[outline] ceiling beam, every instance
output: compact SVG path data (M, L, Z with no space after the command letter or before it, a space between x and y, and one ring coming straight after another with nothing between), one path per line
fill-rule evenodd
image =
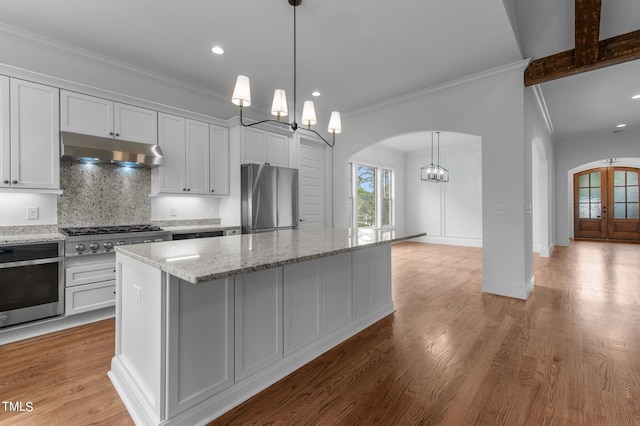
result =
M601 9L601 0L575 0L575 64L577 68L597 62L598 58L598 49Z
M524 72L524 79L525 87L573 75L622 63L634 60L640 59L640 29L632 32L600 41L598 45L597 61L580 66L576 65L576 49L559 53L532 61Z

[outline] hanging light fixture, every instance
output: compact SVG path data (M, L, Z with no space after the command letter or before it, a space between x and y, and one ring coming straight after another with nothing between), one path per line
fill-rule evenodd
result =
M433 146L434 132L432 132L431 137L431 163L421 168L421 180L436 183L449 182L449 171L445 168L439 165L440 158L439 154L440 140L440 131L434 133L438 134L437 151L437 164L433 164Z
M262 123L271 122L285 124L295 132L298 128L314 133L328 145L332 148L335 144L335 135L341 132L341 120L339 111L332 111L328 127L328 131L332 136L331 144L316 131L310 128L317 123L314 104L310 100L304 102L301 120L302 125L307 127L299 127L296 118L297 87L296 52L296 7L302 3L302 0L288 0L289 4L293 6L293 27L294 31L293 40L293 57L294 61L293 74L293 116L290 124L279 120L282 117L286 117L288 114L286 95L284 89L276 89L274 95L271 112L277 119L268 119L248 124L243 123L242 109L251 105L250 82L248 77L243 75L238 75L232 98L232 103L240 107L240 123L245 127L251 127Z

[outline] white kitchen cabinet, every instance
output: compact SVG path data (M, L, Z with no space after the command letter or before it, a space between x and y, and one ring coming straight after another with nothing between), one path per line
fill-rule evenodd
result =
M210 153L209 124L188 119L186 121L186 140L185 138L186 160L185 167L187 191L193 194L209 194L210 162Z
M65 316L69 316L99 309L110 307L115 305L115 297L116 289L115 280L108 281L66 288L65 291Z
M158 116L156 111L119 103L104 99L91 96L62 90L60 102L61 112L61 130L71 132L109 138L121 139L136 142L150 144L157 144L158 134Z
M10 95L9 78L5 76L0 76L0 187L10 187L11 177L10 171L11 163L10 119Z
M243 163L269 164L275 166L280 166L289 167L289 139L287 136L259 129L251 128L242 128L242 141Z
M230 182L229 171L229 165L230 161L229 152L229 129L214 125L210 125L210 155L209 159L210 181L209 188L212 195L229 195Z
M234 283L233 277L195 285L181 280L175 277L170 277L168 312L167 365L167 410L170 417L202 402L233 385L234 379Z
M355 319L372 311L376 308L385 304L392 302L391 295L391 266L389 261L390 257L390 244L385 244L365 250L357 250L352 252L353 278L353 318Z
M235 280L235 374L236 382L240 381L278 361L283 358L282 268L278 267L237 276Z
M209 124L168 114L159 113L159 144L164 154L164 165L153 170L154 192L162 193L201 194L209 194Z
M115 305L115 285L116 273L115 264L112 260L107 262L98 262L73 266L68 266L65 270L65 316L69 316L81 313L113 306Z
M351 252L328 257L322 257L321 262L322 291L323 333L325 335L349 324L352 319L352 263Z
M310 261L286 265L283 272L284 278L284 352L285 356L319 339L323 333L322 323L323 319L323 301L322 280L320 272L321 260L312 260Z
M3 124L2 157L2 186L23 189L59 189L59 169L60 155L59 132L59 90L52 87L16 79L10 79L10 145L8 150L6 144L6 131ZM9 157L10 164L7 169L6 162Z

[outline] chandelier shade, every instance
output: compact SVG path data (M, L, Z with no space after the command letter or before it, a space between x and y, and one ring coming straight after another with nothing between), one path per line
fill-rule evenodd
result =
M293 107L292 120L289 124L279 120L283 117L289 116L286 95L284 90L280 89L275 90L273 101L271 109L271 114L276 117L276 120L268 119L248 124L244 123L242 109L251 105L251 98L249 77L242 75L238 75L232 97L232 103L240 107L240 122L242 126L249 127L268 122L278 123L281 125L285 124L291 128L294 132L299 129L296 119L297 87L296 88L297 76L296 51L296 7L302 3L302 0L288 0L288 3L294 8L293 12ZM301 130L310 131L331 147L335 147L335 135L341 133L342 129L340 113L336 111L332 111L328 127L328 131L332 136L331 143L310 127L317 123L317 119L314 105L312 101L305 101L300 122L307 127L300 127Z
M232 103L241 107L247 107L251 105L250 81L248 77L243 75L238 75L232 97Z
M431 163L421 168L421 180L423 181L435 183L443 183L449 181L449 171L445 168L440 165L440 157L439 153L440 139L440 132L434 132L438 135L437 164L433 164L433 137L434 133L432 131L431 138Z
M286 94L283 89L276 89L274 95L271 111L271 114L279 118L283 117L288 115L288 110L287 105Z

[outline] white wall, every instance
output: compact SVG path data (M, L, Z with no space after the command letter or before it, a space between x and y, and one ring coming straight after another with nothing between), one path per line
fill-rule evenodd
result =
M393 170L395 179L394 189L395 205L395 229L399 231L404 231L406 227L405 202L406 185L405 174L406 167L404 153L390 148L377 145L368 147L352 156L349 160L356 163L381 167Z
M531 215L525 215L525 206L531 202L530 180L531 176L531 145L524 142L524 100L523 73L528 61L523 61L401 98L345 115L343 135L334 149L334 216L336 225L346 225L346 196L344 187L346 162L355 153L373 144L396 135L433 129L443 129L482 137L482 181L483 291L521 298L526 298L532 289L533 281L531 236L525 239L525 229L531 229ZM509 215L491 215L496 205L508 205ZM525 188L528 180L530 189Z
M407 224L408 229L424 229L428 236L416 240L418 241L466 246L482 247L482 149L479 136L476 144L454 147L441 146L440 163L450 171L450 179L449 183L428 183L420 180L420 168L431 162L431 154L426 152L416 152L407 155L406 181L408 194L406 206Z
M640 158L640 132L632 133L623 132L618 134L611 133L605 136L587 139L560 141L555 144L556 165L555 174L557 178L555 187L556 195L556 245L568 246L573 233L570 227L572 220L569 215L572 210L573 200L568 188L570 176L568 171L579 168L583 165L609 158L620 158L635 159Z
M51 225L57 224L57 194L52 194L30 193L0 192L0 226ZM27 207L39 207L39 218L36 220L28 220L26 215Z

